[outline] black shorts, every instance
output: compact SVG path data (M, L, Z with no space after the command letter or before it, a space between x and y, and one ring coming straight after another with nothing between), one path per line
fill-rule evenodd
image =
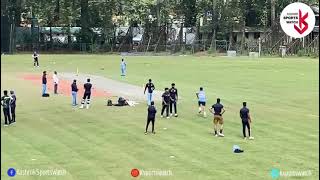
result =
M176 99L170 99L170 103L176 103Z
M155 119L155 117L147 117L147 121L154 121Z
M90 99L91 95L91 93L84 93L83 99Z
M166 102L162 102L163 107L164 106L168 106L170 104L170 100L169 102L164 103Z
M198 101L198 103L199 107L200 105L205 106L206 104L206 102L202 102Z
M250 121L247 119L242 119L242 123L246 124L247 123Z

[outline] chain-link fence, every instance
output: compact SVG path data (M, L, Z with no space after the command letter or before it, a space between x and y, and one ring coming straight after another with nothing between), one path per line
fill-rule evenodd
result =
M162 28L158 35L152 34L148 34L141 28L132 29L128 28L118 29L119 32L114 35L114 37L105 38L102 33L97 33L94 40L93 38L91 43L84 43L78 42L76 35L66 34L63 29L54 28L51 35L48 35L49 30L41 32L41 28L16 28L15 49L16 52L30 52L36 50L41 52L54 53L114 53L127 52L133 55L176 54L195 54L200 53L226 55L228 51L236 51L236 55L243 55L247 56L252 52L260 53L260 55L280 55L279 49L285 45L286 51L286 55L295 55L302 54L307 55L312 54L318 56L319 42L319 34L313 33L309 36L303 39L294 39L290 38L282 32L278 34L276 39L273 35L280 31L277 29L265 33L263 38L253 39L242 39L235 42L231 42L227 40L213 40L210 34L205 36L202 34L198 35L196 30L192 28L168 29Z

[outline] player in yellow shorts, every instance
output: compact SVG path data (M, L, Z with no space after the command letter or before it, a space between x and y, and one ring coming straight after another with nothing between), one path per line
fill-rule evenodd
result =
M222 115L225 111L224 107L220 102L220 98L218 98L217 101L217 103L213 105L211 109L210 110L211 113L214 114L214 120L213 118L214 128L214 135L217 136L224 137L223 130L223 123L224 123ZM218 127L218 123L220 126L219 131L217 131Z

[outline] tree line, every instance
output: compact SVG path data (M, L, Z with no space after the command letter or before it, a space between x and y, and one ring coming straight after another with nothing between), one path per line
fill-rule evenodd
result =
M201 31L202 37L206 39L209 35L213 39L228 39L234 26L244 29L245 26L256 27L264 27L268 28L273 26L285 6L296 1L292 0L1 0L1 14L8 17L15 26L20 26L22 17L31 21L33 17L38 19L39 26L54 27L65 27L67 32L70 27L81 27L80 41L84 43L88 43L92 42L93 34L91 28L101 28L103 37L107 40L113 39L115 28L121 26L127 25L132 26L142 25L146 30L146 36L153 34L158 34L162 27L166 27L175 20L182 22L184 27L197 27L197 31ZM301 2L308 4L318 4L318 0L305 0Z

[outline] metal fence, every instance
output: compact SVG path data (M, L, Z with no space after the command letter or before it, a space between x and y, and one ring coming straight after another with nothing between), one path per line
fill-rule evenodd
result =
M249 55L250 52L261 52L261 55L280 55L279 49L281 42L273 46L265 46L262 44L254 41L250 42L246 42L242 45L239 43L231 43L225 40L216 40L211 43L209 39L204 41L195 41L191 44L180 43L162 44L116 44L114 45L106 43L64 43L53 41L55 42L37 43L22 43L16 44L16 53L25 52L31 52L35 50L42 52L53 53L114 53L127 52L131 55L144 55L167 54L165 55L174 54L195 54L199 53L212 54L227 55L227 51L232 50L236 51L238 55ZM307 43L306 43L300 39L295 39L286 45L287 49L287 55L308 55L319 56L318 50L319 48L319 36Z

